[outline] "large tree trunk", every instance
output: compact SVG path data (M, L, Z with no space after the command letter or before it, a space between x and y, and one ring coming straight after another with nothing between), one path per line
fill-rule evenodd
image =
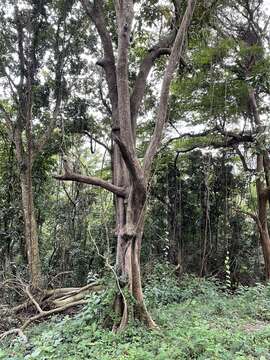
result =
M30 277L31 282L34 287L37 287L41 285L41 267L39 253L38 235L33 196L32 177L32 173L31 169L26 171L22 171L20 177L20 181L22 197L22 207L24 219L24 226L26 246L27 255Z
M83 7L95 25L100 37L105 57L97 63L104 68L112 108L113 160L113 184L91 176L84 176L75 173L64 163L65 174L54 177L60 180L78 181L102 187L114 193L115 197L117 248L116 263L117 283L119 292L114 303L116 312L120 315L121 319L114 327L118 330L124 329L130 318L135 317L145 321L151 329L156 326L145 306L143 298L140 269L140 254L142 237L144 225L147 188L150 181L152 163L161 143L163 131L166 124L170 84L183 52L186 35L195 8L196 0L189 0L179 29L173 32L169 38L159 42L157 46L152 48L143 60L131 95L130 92L129 69L129 54L130 38L134 13L134 4L132 0L114 2L117 20L118 38L117 61L116 64L110 33L107 28L103 0L90 1L86 0L81 0ZM164 74L156 123L153 134L145 155L143 166L139 160L136 148L136 121L138 113L145 91L147 78L155 60L163 54L169 55L168 63ZM129 294L137 301L133 305L125 295L124 287L128 288Z
M119 230L117 252L117 268L122 293L117 295L117 299L115 302L116 310L121 318L120 322L116 325L115 329L120 331L125 328L129 320L136 318L145 323L150 328L155 328L156 325L146 307L144 301L142 288L140 266L140 260L141 244L143 233L145 217L145 212L144 210L145 202L140 193L135 191L133 195L136 200L134 203L131 197L129 198L128 203L125 207L124 211L121 215L122 219L122 226ZM124 288L127 288L130 295L135 299L135 303L124 297Z

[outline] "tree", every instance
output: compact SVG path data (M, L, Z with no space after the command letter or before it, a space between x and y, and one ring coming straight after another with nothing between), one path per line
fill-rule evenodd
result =
M243 118L249 121L249 125L253 138L256 162L256 169L253 169L256 179L257 205L257 214L249 213L256 223L258 228L265 266L265 277L268 282L270 279L270 239L267 217L267 207L270 199L269 184L270 161L266 138L266 128L261 117L264 96L269 94L269 90L268 81L269 75L266 70L267 64L269 63L264 46L264 43L268 25L268 19L261 26L260 22L264 15L262 8L262 2L254 0L244 1L240 0L233 6L241 15L243 21L234 26L235 17L227 17L224 26L227 30L230 26L231 35L239 46L239 50L236 54L235 65L227 67L237 78L243 85L242 105L240 108ZM237 146L236 150L241 160L246 171L250 171L245 158ZM263 72L265 76L264 80L261 76Z
M146 53L141 62L140 69L130 95L129 64L129 51L131 40L132 23L134 16L134 4L132 0L116 1L112 10L116 12L117 30L117 56L115 56L111 37L106 21L106 2L96 0L92 3L86 0L81 0L82 5L89 17L94 24L98 33L103 47L104 58L97 63L104 69L112 110L112 137L114 142L113 153L113 179L112 183L93 177L80 175L72 172L69 166L65 165L65 174L55 177L60 180L78 181L102 187L115 194L116 201L116 217L117 245L116 266L118 277L126 286L136 301L134 315L145 322L151 328L157 327L144 305L140 269L140 254L144 225L146 200L151 173L151 166L162 140L163 131L166 125L170 85L175 71L185 48L186 35L192 18L196 2L195 0L189 0L180 25L176 24L170 34L162 39ZM158 109L153 133L144 156L143 164L141 164L136 149L136 131L138 114L143 97L145 93L147 78L156 60L163 55L169 55L167 64L164 71ZM118 330L124 329L133 313L132 305L128 303L119 285L119 293L115 301L115 311L120 315L121 320L117 325ZM176 12L179 16L179 5L174 1Z
M191 148L210 147L232 149L242 162L243 169L252 176L256 183L257 199L257 205L256 214L252 211L246 211L246 215L251 216L257 224L265 265L265 276L268 281L270 272L270 242L267 218L267 210L269 199L268 187L269 161L269 146L266 139L268 129L262 115L267 110L265 106L265 98L269 93L269 58L266 49L269 20L264 14L261 1L254 0L244 1L240 0L236 2L227 2L221 5L214 22L210 23L209 41L201 42L193 48L193 66L198 70L193 78L180 78L175 90L175 110L178 116L183 116L183 112L196 112L200 108L199 121L198 116L194 115L194 123L204 123L206 130L199 134L182 134L181 137L197 138ZM248 164L248 157L255 158L256 169L252 163ZM186 104L177 109L177 103L182 104ZM191 102L193 96L196 100ZM180 96L176 97L180 90ZM197 94L200 88L201 93Z
M72 5L72 1L55 3L54 7L48 8L48 1L36 1L28 0L25 4L15 5L8 1L1 5L1 39L2 45L0 75L5 88L0 105L1 113L9 135L10 141L14 144L20 179L21 195L27 256L31 283L36 287L42 285L41 263L39 253L39 248L37 222L35 210L33 186L33 166L35 161L42 152L49 141L59 116L64 89L64 64L65 56L68 56L68 42L66 34L66 20ZM5 7L11 11L7 13Z

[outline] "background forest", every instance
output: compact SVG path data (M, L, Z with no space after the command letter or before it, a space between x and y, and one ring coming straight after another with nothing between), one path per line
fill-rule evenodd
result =
M269 330L264 323L270 320L269 286L270 266L269 204L270 198L269 111L270 77L269 36L270 18L267 0L109 1L85 0L2 0L0 6L0 312L0 338L3 342L0 359L58 359L62 357L69 359L268 359L270 346ZM229 330L221 339L202 321L206 317ZM59 317L26 335L33 322L49 318L56 313ZM174 320L173 332L165 331L164 354L157 352L159 337ZM236 343L230 343L230 331L237 331L238 319L245 329L235 335ZM194 311L189 319L178 323L184 311ZM250 325L266 332L256 338ZM96 349L85 340L97 336ZM195 340L184 331L194 327ZM86 342L82 348L73 341L78 332L78 343ZM230 309L238 315L227 320ZM169 347L178 348L179 352L169 353ZM152 344L146 350L140 342ZM178 337L181 344L175 343L175 330ZM34 333L35 346L29 339ZM152 338L147 329L154 330Z

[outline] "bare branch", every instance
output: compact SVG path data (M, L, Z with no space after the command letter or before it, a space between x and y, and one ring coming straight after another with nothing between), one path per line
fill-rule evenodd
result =
M22 338L26 339L26 338L23 333L23 330L27 327L33 322L42 318L65 311L68 308L80 305L84 305L88 303L88 300L84 300L75 301L71 303L69 303L65 305L51 310L45 311L34 316L28 319L23 325L20 329L16 329L10 330L0 335L0 341L4 339L7 336L13 334L19 334Z
M25 342L27 342L27 338L23 332L20 328L14 328L16 329L12 329L5 332L0 335L0 341L1 341L6 337L10 335L16 334Z
M102 146L107 150L110 155L112 152L111 148L110 148L104 143L95 137L93 137L86 129L84 132L85 136L86 135L92 140L93 140L98 144Z
M150 50L141 63L139 72L137 76L131 96L130 100L131 114L133 132L135 136L136 122L137 118L139 109L143 98L145 93L146 82L151 69L153 67L154 63L160 56L165 55L170 55L170 51L169 47L173 41L175 37L175 31L174 31L162 41Z
M116 73L115 60L111 38L109 31L107 30L106 23L104 16L103 5L103 0L94 0L94 4L91 4L89 0L80 0L83 7L86 13L94 24L97 30L101 40L103 48L104 54L104 59L98 62L98 65L102 66L105 72L109 93L109 97L112 105L112 109L113 117L114 121L117 121L117 86Z
M54 175L53 177L58 180L65 181L74 181L92 185L100 187L105 189L121 197L126 197L126 191L124 188L116 186L111 183L100 178L89 176L87 176L75 173L70 170L67 165L64 161L64 165L65 173L62 175Z
M196 4L196 0L189 0L188 4L179 29L176 36L165 72L163 80L160 98L160 103L158 111L157 119L153 135L145 155L144 166L144 172L148 180L149 176L153 159L157 152L158 147L160 146L162 135L166 120L167 116L168 102L170 85L173 77L174 72L180 59L182 55L185 40L187 31L191 21L194 9Z
M43 314L44 312L41 308L40 306L33 296L30 291L30 287L28 286L26 286L25 291L27 295L31 301L33 303L40 314Z
M133 154L125 144L121 140L115 133L113 137L119 148L120 150L123 158L127 166L127 168L136 185L141 187L142 191L145 191L146 187L145 183L142 169L140 164L136 156L133 156Z

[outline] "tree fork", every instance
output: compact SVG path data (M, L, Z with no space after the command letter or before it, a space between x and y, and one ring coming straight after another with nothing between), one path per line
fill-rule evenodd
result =
M117 245L116 265L120 270L120 276L127 274L129 291L136 301L134 309L128 304L120 287L118 296L114 302L115 309L121 313L121 322L115 328L122 330L126 327L129 317L134 315L144 321L151 328L157 327L145 307L142 290L140 268L140 253L145 214L144 210L147 196L147 188L151 173L151 167L161 141L164 128L166 123L169 88L178 63L182 56L186 34L192 18L196 0L189 0L179 28L157 44L157 48L151 49L142 62L134 87L131 95L129 91L129 56L130 36L134 12L134 5L132 0L128 0L114 3L117 17L118 39L117 62L116 64L110 33L106 26L104 10L104 2L95 0L91 2L87 0L80 0L87 14L95 26L100 37L106 62L98 63L104 68L112 109L112 128L118 131L112 130L114 143L113 148L113 182L114 190L111 186L103 186L99 183L88 182L94 185L103 187L115 194ZM155 129L146 152L143 166L141 165L136 152L136 119L146 86L147 77L156 59L163 55L169 55L168 63L165 70L160 99L160 104ZM126 197L122 196L117 189L120 187L126 189ZM60 180L68 180L66 175L58 178ZM78 181L74 178L69 180Z

